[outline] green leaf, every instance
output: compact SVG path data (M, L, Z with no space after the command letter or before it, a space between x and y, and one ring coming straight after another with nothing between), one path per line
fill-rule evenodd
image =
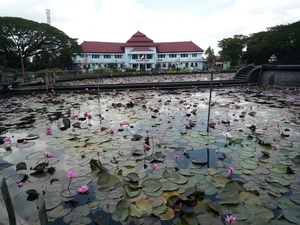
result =
M245 222L252 223L262 224L262 222L266 223L267 222L273 218L274 218L274 215L272 211L268 209L267 209L262 206L255 204L245 204L245 206L248 210L250 214L249 218Z
M299 209L295 208L287 208L282 210L282 213L287 220L294 223L299 224L300 218Z
M17 164L16 167L16 171L23 170L27 170L27 167L25 162L21 162Z
M135 205L131 204L129 207L129 215L135 217L139 218L142 217L148 217L152 212L153 208L150 201L148 199L142 198L135 202Z
M112 215L112 218L113 220L122 222L123 221L128 217L129 213L129 209L128 207L130 206L130 202L126 200L121 200L117 203L116 208L116 209Z
M128 197L131 198L138 196L140 194L141 190L140 188L133 188L128 184L124 184L123 187Z
M292 195L290 196L291 202L292 200L295 204L296 203L300 205L300 194L296 194L298 195Z
M93 159L91 159L89 163L92 171L94 171L98 169L100 170L100 168L97 160Z
M285 174L287 172L287 168L286 165L285 165L281 163L275 163L277 164L273 164L273 168L271 169L270 170L276 173Z
M120 181L118 177L115 175L111 175L107 173L103 173L105 174L101 174L101 175L97 181L97 185L102 187L103 190L108 190L114 187L114 185Z

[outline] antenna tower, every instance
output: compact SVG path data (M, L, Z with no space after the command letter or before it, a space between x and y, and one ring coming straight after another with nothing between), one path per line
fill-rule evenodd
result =
M47 21L48 24L51 25L51 23L50 10L48 9L46 9Z

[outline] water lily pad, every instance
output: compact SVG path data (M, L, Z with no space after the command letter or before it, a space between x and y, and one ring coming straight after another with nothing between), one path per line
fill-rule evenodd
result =
M167 207L166 211L163 213L158 215L162 221L171 220L174 216L175 213L174 213L173 209L169 208L171 207Z
M267 209L262 206L255 204L245 204L245 206L248 210L250 214L250 215L246 221L247 222L259 224L262 224L262 220L265 223L274 218L274 215L272 211L268 209Z
M192 173L190 173L189 169L179 169L179 173L184 176L187 176L190 177L195 175Z
M164 199L160 197L149 197L148 199L150 202L153 208L160 206L163 204L164 204Z
M138 174L134 173L130 173L125 177L124 178L125 180L131 182L137 183L139 181L139 177Z
M63 189L64 185L60 183L54 182L56 183L51 184L46 187L46 191L49 192L53 193Z
M273 168L271 169L270 170L276 173L283 174L287 172L287 168L286 165L285 165L281 163L275 163L274 165L273 163Z
M71 184L71 185L75 187L79 187L85 185L86 185L92 182L92 177L86 176L82 177L76 177L72 179Z
M212 185L216 187L216 188L225 187L225 186L230 180L221 176L214 176L211 181Z
M152 192L150 191L154 192L160 189L162 185L161 184L157 179L149 178L147 179L146 179L140 184L143 186L143 190L147 192Z
M167 179L170 181L176 184L183 184L187 183L188 179L188 178L179 174L171 174L171 176Z
M287 180L281 177L275 176L268 176L267 178L266 176L266 181L270 183L273 182L274 182L278 183L284 186L288 186L290 185L290 181Z
M56 196L52 196L51 198L47 198L43 199L45 200L45 207L47 211L51 210L55 208L60 205L61 201L62 201L60 197Z
M150 215L152 212L153 208L150 201L147 199L143 198L137 201L136 201L135 205L133 204L129 205L129 215L135 217L139 218L143 216L143 217L146 216L146 217Z
M31 142L33 141L26 143L27 144L21 143L19 143L15 146L18 148L22 149L31 147L35 145L35 142Z
M23 170L27 170L27 166L25 162L21 162L17 164L16 167L16 171Z
M30 189L25 192L30 196L28 197L32 200L38 199L38 196L41 194L39 193L34 189Z
M123 187L128 197L130 198L138 196L140 194L141 190L140 188L133 188L128 184L124 184Z
M102 190L109 190L113 188L115 184L119 182L121 180L115 175L111 175L107 173L101 175L100 176L97 181L97 185L102 187Z
M117 203L116 208L116 209L112 215L112 219L116 221L121 221L121 222L125 220L128 216L129 214L129 210L130 202L126 200L121 200Z
M63 189L60 193L61 196L64 197L69 198L75 196L78 192L79 191L75 188L71 188L67 189Z
M295 204L296 203L300 205L300 194L294 194L296 195L292 195L290 196L291 202L292 200Z
M249 159L246 159L242 161L239 163L240 166L246 169L256 169L257 167L257 162L253 161Z
M69 213L72 209L70 208L64 208L64 207L60 205L60 206L57 207L50 211L48 215L49 215L49 217L54 219L62 217Z
M282 213L287 220L293 223L299 224L300 218L299 209L295 208L287 208L282 210Z
M124 190L120 188L114 190L110 190L110 191L106 193L106 197L110 199L121 199L119 198L123 197L124 193Z

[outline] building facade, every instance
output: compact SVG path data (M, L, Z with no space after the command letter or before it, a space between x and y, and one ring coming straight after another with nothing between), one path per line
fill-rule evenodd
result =
M74 68L84 70L88 68L90 70L107 67L107 65L113 63L117 65L117 67L122 69L129 68L135 68L138 70L151 70L155 68L167 69L173 67L193 69L193 68L202 69L206 67L206 60L203 59L203 50L191 41L181 42L168 42L156 43L144 34L138 31L125 43L105 42L93 42L85 41L81 44L84 53L81 56L77 55L73 57Z

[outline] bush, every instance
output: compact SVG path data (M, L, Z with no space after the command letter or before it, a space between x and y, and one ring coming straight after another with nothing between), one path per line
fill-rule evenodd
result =
M46 74L46 69L42 70L36 71L34 75L35 75L35 78L44 78ZM54 71L56 77L57 76L64 76L66 75L64 71L60 69L58 69ZM49 70L50 71L53 69Z

